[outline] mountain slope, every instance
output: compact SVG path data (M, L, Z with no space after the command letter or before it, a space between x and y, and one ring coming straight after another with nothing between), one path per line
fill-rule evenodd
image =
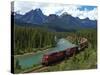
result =
M96 24L97 26L97 21L95 20L90 20L89 18L83 19L79 19L78 17L74 17L70 15L65 12L61 15L59 16L55 14L51 14L48 16L44 15L41 10L42 9L34 9L36 10L32 10L23 15L19 14L16 14L14 15L15 23L19 25L26 25L27 24L29 26L39 26L44 27L55 30L59 31L66 30L74 30L84 28L96 28L97 27Z

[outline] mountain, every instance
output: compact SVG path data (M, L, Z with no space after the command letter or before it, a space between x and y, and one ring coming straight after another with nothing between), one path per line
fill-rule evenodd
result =
M36 10L31 10L23 15L19 14L16 13L14 16L15 23L19 25L26 25L27 24L29 26L39 26L48 28L52 30L59 31L73 30L87 28L96 28L97 22L97 20L90 20L89 18L81 19L77 17L74 17L65 12L61 15L59 16L55 14L51 14L48 16L44 15L42 11L40 10L42 9L34 9Z
M40 9L34 9L36 10L32 10L28 12L21 17L20 18L19 20L23 22L24 23L39 24L41 24L45 22L46 17L42 12ZM17 16L14 17L17 18Z
M15 20L19 19L24 15L19 14L15 12L13 13L14 15Z
M87 19L82 19L81 21L81 25L83 25L83 27L88 28L92 28L90 27L95 28L96 28L97 24L97 20L89 20L89 18L85 18Z

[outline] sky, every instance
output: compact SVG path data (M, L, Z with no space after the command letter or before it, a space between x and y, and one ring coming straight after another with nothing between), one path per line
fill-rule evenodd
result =
M42 3L44 2L40 3L38 2L36 3L32 2L28 1L30 2L26 1L27 2L23 1L15 1L14 4L14 11L20 13L20 14L24 14L29 11L33 9L34 11L36 8L40 8L44 14L48 16L50 14L55 14L60 15L65 12L66 12L74 17L79 17L81 19L89 18L91 20L97 20L97 15L98 15L97 11L97 7L95 6L88 6L84 5L86 6L80 5L73 5L65 4L51 3Z

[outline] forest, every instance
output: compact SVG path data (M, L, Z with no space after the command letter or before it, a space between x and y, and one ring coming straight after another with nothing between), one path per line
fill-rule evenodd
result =
M48 48L55 47L56 45L56 40L62 38L68 38L66 37L71 36L75 38L71 39L71 42L75 44L77 44L78 40L79 42L79 37L83 37L87 38L89 42L90 42L92 46L90 47L95 48L96 48L97 44L97 33L96 29L83 29L72 32L58 32L50 31L46 28L35 27L31 27L19 26L15 25L14 30L15 30L14 33L15 33L14 36L14 54L17 55L18 55L31 52L36 52L48 49ZM55 37L56 35L56 39L55 41Z
M47 49L47 48L54 47L56 44L55 40L55 36L53 32L50 32L46 29L41 28L37 27L34 28L30 27L25 27L15 26L14 29L15 27L14 31L15 29L14 33L15 32L14 38L15 36L14 41L14 54L17 55L18 55L31 52L35 52Z

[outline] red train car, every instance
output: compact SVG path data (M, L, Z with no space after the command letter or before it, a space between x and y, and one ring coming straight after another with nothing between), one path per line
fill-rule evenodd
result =
M78 49L78 47L76 45L75 47L69 48L65 50L57 52L53 52L48 54L45 54L42 59L42 64L44 65L48 65L63 59L66 57L69 57L76 53L76 52Z
M78 49L78 46L74 46L76 47L68 48L66 51L66 56L68 57L72 56L72 55L77 53Z
M47 54L44 55L42 59L42 64L44 65L48 65L58 61L64 59L65 55L65 51L61 51L57 52L54 52Z

